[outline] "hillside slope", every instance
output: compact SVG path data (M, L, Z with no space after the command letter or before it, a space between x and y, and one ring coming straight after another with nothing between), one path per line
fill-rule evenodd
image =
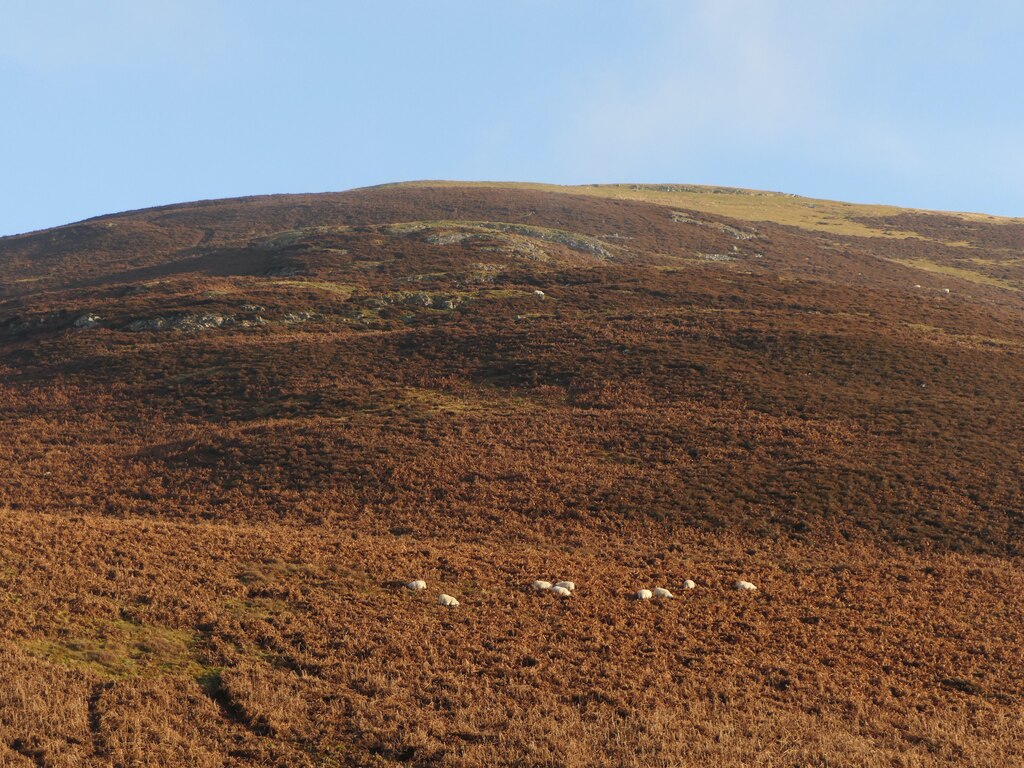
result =
M0 669L27 683L0 701L0 753L10 764L609 765L705 764L1006 765L1021 737L1021 535L1024 530L1024 222L853 205L765 193L674 185L572 187L422 182L337 193L208 201L119 214L0 240L0 501L3 530ZM678 586L693 577L701 588L674 601L641 606L625 598L642 585ZM521 587L547 577L576 578L581 592L564 603ZM740 600L728 588L737 577L754 579L763 589ZM420 575L431 585L427 598L407 594L398 585ZM432 605L442 588L464 602L454 613Z
M367 508L398 525L415 525L427 504L456 526L487 526L489 518L585 520L612 527L636 517L770 535L866 535L917 546L924 542L991 553L1017 553L1024 505L1018 461L1024 444L1020 224L957 224L948 215L896 214L879 221L922 234L904 238L829 235L778 224L727 219L657 204L513 189L449 187L382 187L334 195L220 201L126 214L0 241L2 385L9 411L2 459L11 469L0 502L17 507L228 520L347 517ZM64 434L67 421L89 426Z

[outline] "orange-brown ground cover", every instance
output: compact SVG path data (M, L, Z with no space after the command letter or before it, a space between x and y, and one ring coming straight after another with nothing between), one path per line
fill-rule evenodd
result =
M1005 765L1020 756L1024 583L1019 570L994 557L886 553L864 545L821 547L679 530L668 536L646 526L624 541L568 526L513 537L398 536L361 530L166 522L8 513L3 516L3 666L6 685L0 713L0 737L11 764L83 765L328 765L409 763L447 765ZM678 585L685 576L701 586L670 601L634 602L627 597L637 586ZM524 589L537 575L575 578L578 592L566 601ZM396 585L411 576L425 577L431 589L416 595ZM757 580L760 592L740 595L729 587L739 577ZM440 590L458 595L463 606L451 611L434 604Z
M857 219L880 237L837 235L638 202L513 189L427 186L197 204L135 212L0 241L0 765L722 765L1007 766L1023 761L1024 631L1021 565L1024 331L1019 225L916 213ZM524 589L535 578L572 578L580 590L566 601ZM635 603L628 594L656 584L674 589L677 600ZM741 577L762 587L755 595L729 589ZM453 611L434 604L443 590L463 603ZM416 576L429 581L426 594L400 588Z

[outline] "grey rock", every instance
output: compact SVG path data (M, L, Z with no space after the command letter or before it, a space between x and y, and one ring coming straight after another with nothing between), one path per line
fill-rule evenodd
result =
M285 314L282 318L282 322L289 324L299 324L307 322L313 319L317 316L314 312L308 311L302 311Z
M436 232L425 235L424 241L430 244L445 245L457 244L475 236L471 233L463 232Z
M424 292L417 292L405 296L400 302L407 305L421 305L425 307L431 307L433 299L430 295Z
M134 320L127 325L126 329L130 331L164 331L168 330L189 331L196 331L219 328L232 324L236 321L236 317L217 314L184 314L175 316L159 316Z
M99 325L102 318L99 315L88 313L78 317L73 324L74 327L83 329L95 327Z

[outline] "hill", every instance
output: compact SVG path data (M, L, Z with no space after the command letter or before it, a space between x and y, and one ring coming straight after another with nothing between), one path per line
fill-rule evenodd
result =
M550 765L1004 765L1022 734L1020 648L1024 419L1024 221L846 204L764 192L679 185L555 186L421 182L336 193L210 201L135 211L0 240L0 517L3 527L3 670L24 683L0 699L0 751L11 764ZM567 601L523 590L534 578L572 578L581 588ZM631 591L659 583L679 598L645 605L626 600ZM759 583L757 594L738 596L728 588L739 577ZM428 597L406 593L399 584L423 576ZM441 590L461 599L454 612L432 604Z

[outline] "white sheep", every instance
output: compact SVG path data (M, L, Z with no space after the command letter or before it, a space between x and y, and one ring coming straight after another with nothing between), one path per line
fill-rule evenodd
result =
M735 589L742 591L757 591L758 587L750 582L741 580L735 583Z
M426 581L418 579L410 582L405 585L409 590L418 591L425 590L427 587Z
M568 589L562 586L557 585L552 587L550 591L554 594L561 597L568 597L572 595L572 592Z
M639 600L648 600L652 598L653 594L651 590L645 589L641 589L637 591L635 597Z
M561 587L570 591L575 591L576 587L575 583L571 581L559 581L553 586L557 587Z
M534 295L540 298L545 298L545 292L541 290L537 289L533 291Z
M657 587L653 591L653 596L657 598L667 599L674 598L674 596L668 589Z
M459 601L455 598L447 594L442 594L439 596L438 603L439 605L447 607L457 607L460 605Z
M695 589L697 584L692 580L688 579L683 582L683 589Z
M541 580L537 580L532 583L532 588L538 591L543 591L552 589L552 583L547 581Z

